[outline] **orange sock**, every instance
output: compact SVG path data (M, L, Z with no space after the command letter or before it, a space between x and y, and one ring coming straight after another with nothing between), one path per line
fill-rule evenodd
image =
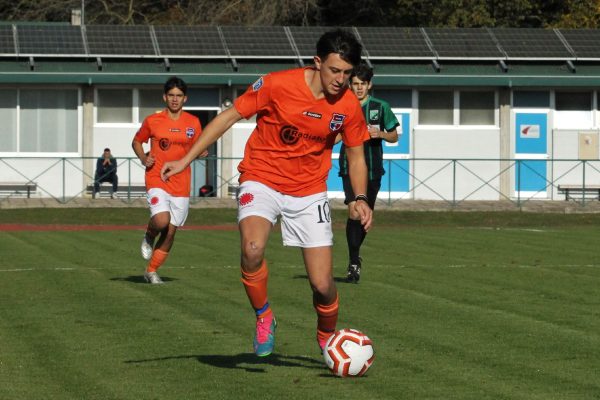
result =
M313 301L314 307L317 313L317 337L320 342L325 341L335 332L338 316L339 303L338 300L339 298L337 294L334 302L329 305L325 305L319 304L315 301Z
M268 268L265 260L263 260L262 264L256 272L252 273L246 272L242 269L241 273L242 277L241 279L246 291L249 300L256 313L259 318L269 315L272 311L268 302L267 297Z
M153 253L149 263L146 270L148 272L156 272L165 261L168 256L169 253L159 249L155 249Z

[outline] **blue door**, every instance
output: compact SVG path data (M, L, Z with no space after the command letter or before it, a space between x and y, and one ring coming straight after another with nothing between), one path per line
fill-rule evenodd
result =
M400 135L397 143L393 143L383 142L384 160L384 168L386 173L382 178L380 193L380 197L387 198L389 193L391 197L398 197L399 194L408 192L410 187L410 166L409 162L410 154L410 112L395 113L400 125L397 129Z
M547 182L547 168L548 148L547 135L548 115L546 112L538 113L521 113L517 112L515 115L515 154L516 164L514 181L515 183L515 192L520 193L527 192L533 195L537 193L546 192Z
M378 198L387 199L389 196L398 198L400 194L408 192L410 187L410 166L409 162L410 154L410 112L397 112L395 114L401 125L397 128L399 134L401 134L397 143L393 143L383 142L384 166L386 173L382 178L381 187ZM329 173L327 184L329 195L332 197L343 197L343 187L341 178L339 176L339 154L341 146L341 142L333 147L332 158L332 167Z

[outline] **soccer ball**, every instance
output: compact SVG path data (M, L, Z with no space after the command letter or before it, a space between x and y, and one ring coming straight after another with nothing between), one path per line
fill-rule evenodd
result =
M343 329L338 331L328 339L323 352L325 362L332 373L341 377L347 377L362 376L369 368L372 364L374 359L374 351L371 340L363 333L354 329Z

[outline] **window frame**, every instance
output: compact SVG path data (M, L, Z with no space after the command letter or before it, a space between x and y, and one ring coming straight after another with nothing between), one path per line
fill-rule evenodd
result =
M4 90L17 90L16 120L17 138L16 151L8 151L0 152L0 157L38 157L43 158L50 157L54 158L59 157L66 157L81 156L82 152L83 138L83 97L82 88L77 85L23 85L19 86L15 85L8 85L0 87ZM74 90L77 94L76 119L77 138L76 151L68 151L53 152L43 151L36 152L28 151L19 151L21 139L21 90Z
M552 125L553 129L564 130L570 130L593 129L597 128L597 91L592 89L584 89L568 88L565 90L561 89L552 91L551 96L551 109L553 114L552 119ZM589 110L557 110L557 97L560 92L577 93L587 93L591 95L589 105L590 106ZM565 122L567 119L571 120L582 121L579 123L573 124ZM585 116L585 120L583 122L581 116Z
M416 95L415 106L417 123L414 128L423 129L468 130L495 129L499 129L499 93L498 88L493 87L477 88L462 87L462 88L419 89L415 89ZM494 97L493 119L493 124L461 124L460 121L461 110L460 105L460 96L461 92L492 92ZM444 91L451 91L453 95L452 124L424 124L420 122L420 116L421 110L419 106L420 94L425 91L429 92Z

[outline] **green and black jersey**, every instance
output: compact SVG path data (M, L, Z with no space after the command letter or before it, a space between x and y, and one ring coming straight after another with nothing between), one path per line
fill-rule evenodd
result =
M383 131L392 131L400 125L389 104L385 101L369 96L364 104L362 104L362 108L367 124L377 126ZM380 179L385 173L383 166L383 152L382 143L383 139L370 139L364 143L365 159L369 173L369 180ZM344 145L342 144L340 151L339 165L340 169L339 176L346 176L348 173L348 168Z

